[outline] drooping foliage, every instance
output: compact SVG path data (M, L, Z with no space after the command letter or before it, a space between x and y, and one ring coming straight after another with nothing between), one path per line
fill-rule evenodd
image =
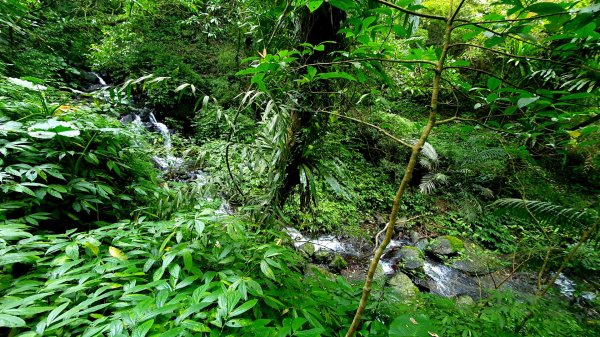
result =
M0 0L0 334L11 336L335 336L595 336L598 332L598 257L599 123L598 99L600 6L591 1L285 0L34 1ZM473 277L493 283L491 291L480 285L478 297L443 298L433 294L431 266L412 272L402 262L391 267L407 273L407 287L415 297L406 297L376 263L391 240L396 244L411 239L419 256L449 268L473 259L469 247L493 256L499 271ZM279 230L290 226L315 235L330 234L361 247L358 252L333 257L290 239ZM456 255L441 258L426 247L428 238L445 235L461 243ZM569 303L555 288L566 275L579 281ZM522 278L524 285L505 292L509 280Z

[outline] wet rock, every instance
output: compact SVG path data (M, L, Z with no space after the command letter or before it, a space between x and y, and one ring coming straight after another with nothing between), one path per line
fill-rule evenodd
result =
M430 242L426 239L421 239L415 243L415 247L422 251L425 251L429 243Z
M336 254L333 259L330 263L329 266L331 270L338 273L342 270L347 268L347 263L341 255L337 254Z
M502 263L494 254L473 243L468 242L464 242L464 252L451 263L451 267L473 275L484 275L492 273L502 268Z
M304 243L300 248L300 250L304 252L307 256L312 257L315 253L316 252L314 244L313 244L309 242L308 243Z
M314 261L318 263L325 264L329 264L333 259L333 255L330 251L326 250L317 250L314 255Z
M436 238L431 241L426 249L436 255L454 255L460 252L464 249L464 245L463 241L453 236L449 235L445 235Z
M398 272L389 280L389 284L395 292L397 292L404 299L411 299L415 297L419 292L418 288L414 285L410 278L404 273Z
M327 279L334 280L336 279L336 275L332 273L325 268L314 264L309 264L307 265L306 266L304 276L309 278L312 277L316 277L323 276L327 278Z
M399 250L398 255L400 259L401 266L405 269L410 270L420 269L423 268L425 262L424 258L424 254L417 248L412 246L404 246Z
M473 298L467 295L461 295L457 297L456 296L455 302L456 300L457 305L461 307L465 307L473 305L475 302Z
M409 233L409 235L411 239L412 244L416 244L421 239L421 235L416 231L412 230Z

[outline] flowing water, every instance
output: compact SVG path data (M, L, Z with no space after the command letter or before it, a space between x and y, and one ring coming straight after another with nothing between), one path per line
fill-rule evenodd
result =
M101 86L107 86L107 84L105 80L98 74L94 72L91 72L91 74L92 74L97 78L99 83L100 83Z
M167 152L168 156L172 148L170 131L166 125L157 121L153 113L151 111L149 115L149 120L150 122L162 136L164 140L164 146Z
M426 257L425 263L423 267L426 279L418 283L427 287L431 292L442 296L451 297L462 295L467 295L477 298L481 297L485 288L494 287L489 281L487 285L481 279L470 276L458 270ZM166 153L165 157L155 156L154 160L157 166L164 172L183 169L185 164L184 159L170 155L172 151L171 135L170 131L164 123L159 122L151 111L147 109L134 109L132 113L121 118L122 123L135 123L144 126L150 130L160 133L163 138ZM293 241L295 247L300 248L307 243L313 244L315 251L323 250L347 256L360 257L371 257L354 244L347 240L338 238L332 235L325 235L314 238L307 237L294 228L289 227L284 230ZM395 253L399 248L412 244L406 240L391 240L379 264L386 275L393 275L396 271L397 260ZM555 283L563 295L568 298L573 298L575 294L575 282L560 274ZM202 170L186 170L186 179L172 179L178 181L195 181L202 186L208 182L208 177ZM215 214L230 215L234 213L232 206L223 198L221 205ZM592 301L597 297L595 293L587 292L581 295L584 299ZM523 285L514 281L506 282L507 286L518 288ZM102 86L107 84L99 75L94 73ZM146 118L147 122L143 122Z

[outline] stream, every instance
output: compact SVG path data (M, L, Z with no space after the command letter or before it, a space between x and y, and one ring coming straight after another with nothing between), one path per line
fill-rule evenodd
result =
M508 273L496 272L475 276L446 264L438 258L424 251L428 243L418 239L414 242L405 239L391 240L379 263L380 268L385 277L391 277L402 270L398 265L398 252L404 247L416 247L423 253L424 261L422 268L422 273L409 273L411 280L420 288L435 294L447 297L454 297L465 295L475 298L482 298L488 290L495 289L502 279L508 277L506 282L502 282L501 289L509 288L519 292L533 293L535 289L535 281L530 274L519 272L507 276ZM178 172L172 180L182 182L189 182L193 181L201 185L206 184L209 178L206 173L201 170L188 168L183 158L172 155L171 132L165 124L157 120L152 110L145 108L131 108L130 113L121 117L120 121L124 124L135 123L150 131L160 134L163 139L164 155L152 157L155 164L162 172ZM360 244L355 240L337 237L333 235L324 235L312 238L306 236L296 229L289 227L283 230L291 239L295 248L301 250L307 244L312 244L315 252L324 252L340 256L349 261L361 261L362 264L354 267L364 272L367 268L373 254L373 245ZM596 292L584 292L576 295L576 283L561 273L555 282L555 286L566 299L573 300L578 296L588 301L596 300ZM235 212L225 199L221 197L221 205L215 213L219 214L230 215ZM90 88L102 88L107 86L106 81L96 73L92 73L99 82Z

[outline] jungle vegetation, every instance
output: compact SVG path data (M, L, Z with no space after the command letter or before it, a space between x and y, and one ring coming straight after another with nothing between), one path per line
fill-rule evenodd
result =
M189 336L447 336L596 336L600 334L600 233L600 5L591 0L72 0L0 0L0 335L14 337L55 336L162 337ZM466 276L479 283L477 295L446 296L431 284L431 266L454 267L461 265ZM331 252L293 241L295 230L308 237L334 237L357 248L353 251ZM384 273L381 259L399 251L403 260ZM411 240L415 247L396 245Z

